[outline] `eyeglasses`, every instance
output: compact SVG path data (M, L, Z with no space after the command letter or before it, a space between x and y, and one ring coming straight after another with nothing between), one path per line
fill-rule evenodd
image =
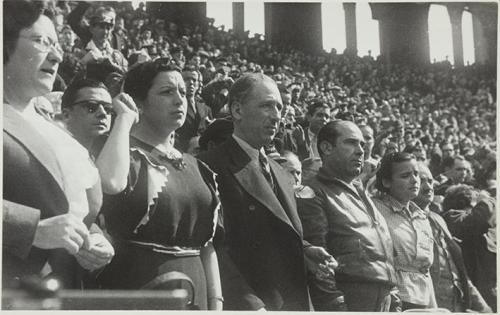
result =
M20 36L20 38L28 39L29 40L33 42L33 46L38 50L42 52L47 53L54 49L58 54L63 55L63 51L59 43L59 42L54 41L48 37L44 36L35 36L31 37L25 36Z
M87 109L88 113L92 114L98 111L101 106L108 115L112 115L116 113L114 111L112 105L113 104L103 102L87 100L77 102L72 105L73 106L79 106L84 107Z

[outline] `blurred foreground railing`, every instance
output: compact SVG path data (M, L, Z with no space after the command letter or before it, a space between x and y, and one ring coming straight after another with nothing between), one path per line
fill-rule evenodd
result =
M173 290L87 290L83 291L79 290L60 290L56 296L44 297L36 297L22 290L4 290L2 293L2 310L39 310L43 309L62 310L184 310L187 308L189 296L187 290L181 289Z

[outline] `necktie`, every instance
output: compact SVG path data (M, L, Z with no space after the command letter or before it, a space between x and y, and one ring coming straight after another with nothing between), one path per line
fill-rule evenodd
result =
M270 185L273 191L275 191L275 187L273 179L271 172L270 166L267 157L261 152L259 152L259 162L264 176Z

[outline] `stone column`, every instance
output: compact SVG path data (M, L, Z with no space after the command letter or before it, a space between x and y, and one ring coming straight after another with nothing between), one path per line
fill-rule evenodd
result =
M343 3L344 12L345 16L346 42L346 50L348 54L357 55L357 40L356 17L356 3Z
M451 23L452 29L452 35L454 58L454 63L455 67L464 67L463 47L462 24L463 4L457 3L448 3L446 4Z
M244 28L244 2L234 2L232 3L233 25L233 30L238 37L242 37L244 33L245 29Z

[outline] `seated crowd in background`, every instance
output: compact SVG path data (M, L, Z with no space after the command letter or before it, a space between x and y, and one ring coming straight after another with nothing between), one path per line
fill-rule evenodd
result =
M419 67L385 64L382 60L333 52L312 54L266 42L259 34L241 37L208 19L204 25L177 24L151 14L142 6L134 10L129 2L31 1L4 1L4 179L3 288L13 288L23 275L57 276L66 288L154 289L161 275L175 270L187 274L195 286L196 303L201 309L367 311L396 311L419 308L443 308L455 312L496 310L496 71L477 64L458 69L445 62ZM13 18L19 10L27 13L20 19Z

